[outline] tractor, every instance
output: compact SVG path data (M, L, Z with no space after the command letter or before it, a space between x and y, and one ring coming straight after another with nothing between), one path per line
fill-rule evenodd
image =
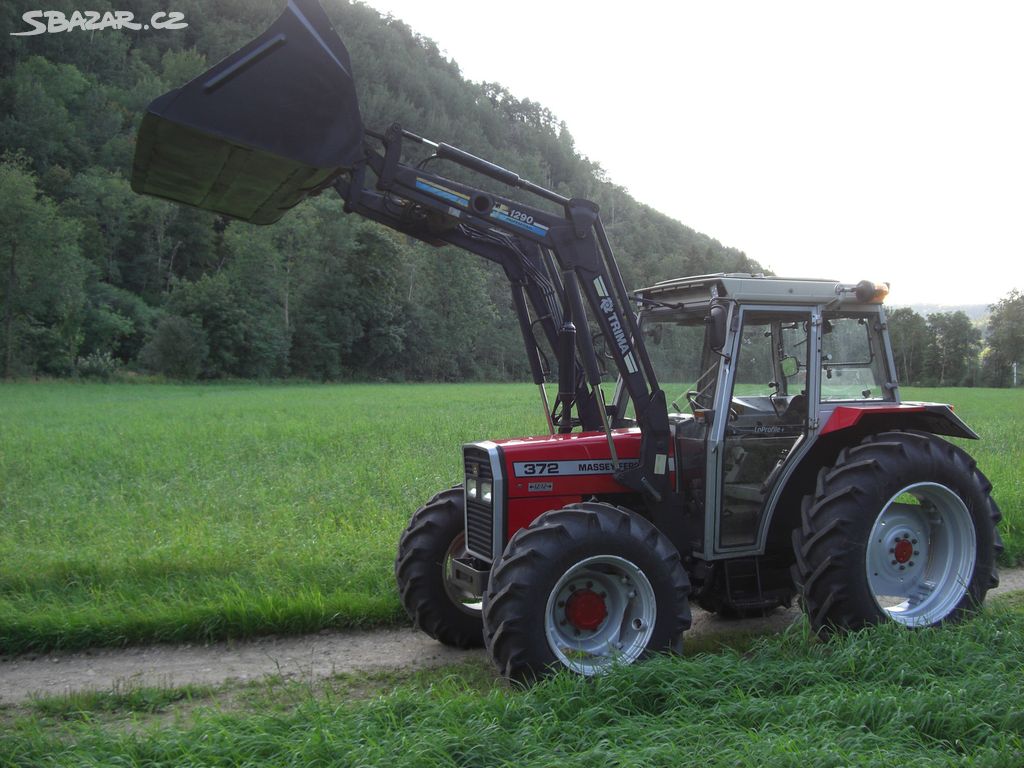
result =
M824 636L885 621L916 628L954 622L977 609L998 579L995 562L1002 547L990 484L966 451L946 438L979 438L947 405L902 401L884 307L886 284L720 273L682 278L627 291L596 204L542 187L495 163L392 124L380 133L363 126L347 51L317 0L293 0L266 32L192 81L152 101L140 126L132 176L134 190L258 224L271 224L308 196L332 189L343 199L343 209L435 246L455 246L497 264L505 274L547 426L546 435L473 442L462 447L463 477L417 510L399 542L395 570L401 601L416 626L442 643L460 647L484 646L503 676L528 681L562 669L588 676L678 647L691 622L690 602L726 617L758 616L799 599L813 630ZM617 382L606 381L606 360L613 360ZM434 170L444 161L455 171L443 176ZM429 162L409 160L413 150L427 154Z

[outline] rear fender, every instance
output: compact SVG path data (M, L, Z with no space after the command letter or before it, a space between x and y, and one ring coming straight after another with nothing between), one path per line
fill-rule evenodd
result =
M834 464L841 450L861 442L866 436L892 430L914 430L947 437L970 439L980 439L977 434L945 404L927 403L903 403L897 406L838 406L826 420L809 449L795 466L779 480L783 484L781 492L773 496L774 500L766 513L768 525L764 552L789 551L792 530L800 524L800 507L804 495L813 492L819 470Z
M940 435L970 439L979 439L978 435L954 413L951 406L937 403L904 403L893 406L840 406L835 408L819 432L820 437L850 430L866 434L897 429L914 429Z

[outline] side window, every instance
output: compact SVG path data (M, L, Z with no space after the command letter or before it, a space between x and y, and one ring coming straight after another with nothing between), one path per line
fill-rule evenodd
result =
M824 316L822 331L822 350L821 401L828 401L893 399L892 390L886 386L886 370L884 350L878 324L878 315L828 313Z
M773 344L770 320L755 320L748 317L741 331L738 355L735 365L736 374L733 392L734 397L758 398L771 396L775 390L770 384L775 380L773 364Z

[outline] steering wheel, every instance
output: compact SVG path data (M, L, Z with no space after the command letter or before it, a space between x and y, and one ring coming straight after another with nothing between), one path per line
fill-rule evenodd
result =
M694 390L691 390L686 392L685 396L692 412L696 412L698 410L705 410L698 404L697 399L701 393ZM730 404L729 411L729 420L736 420L739 415L739 411Z

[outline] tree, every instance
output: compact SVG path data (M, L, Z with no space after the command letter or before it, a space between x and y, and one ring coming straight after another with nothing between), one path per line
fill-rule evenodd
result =
M9 379L18 369L51 374L70 374L81 342L81 324L85 301L84 284L87 268L78 251L76 223L62 216L53 200L39 194L35 178L23 161L7 159L0 163L0 281L3 304L2 312L3 376Z
M976 370L981 339L981 334L972 324L968 316L963 311L929 314L926 322L933 336L925 355L930 383L942 386L957 386L970 385L974 383L972 375Z
M1003 387L1011 385L1013 377L1013 364L1017 363L1020 368L1018 382L1024 375L1024 294L1015 289L990 308L991 312L988 325L987 347L983 360L983 375L986 385Z
M150 370L175 379L194 380L205 365L209 348L205 333L196 321L173 315L162 319L159 323L153 337L140 352L140 360L144 366Z
M907 306L892 310L888 315L888 322L897 370L898 381L906 386L920 383L925 371L925 353L932 339L932 334L924 317Z

